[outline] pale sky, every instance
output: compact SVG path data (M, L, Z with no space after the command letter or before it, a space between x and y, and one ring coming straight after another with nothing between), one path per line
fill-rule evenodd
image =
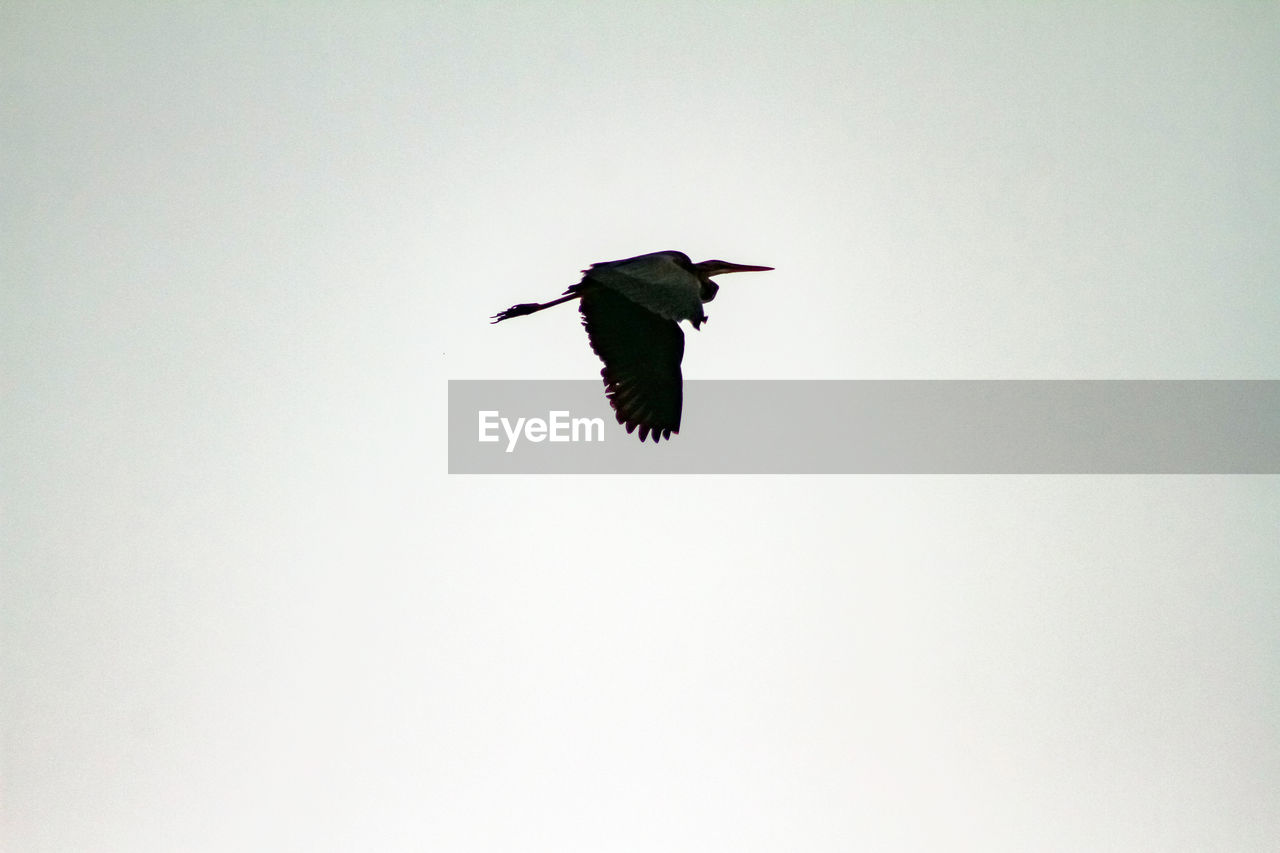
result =
M668 248L777 270L725 279L703 331L687 331L686 378L1280 379L1280 7L1273 4L461 3L106 4L9 3L0 14L0 216L3 556L0 568L0 846L12 851L436 850L440 851L1271 850L1280 832L1279 484L1276 477L450 477L445 473L447 379L591 378L600 371L571 306L491 327L495 310L557 296L588 264Z

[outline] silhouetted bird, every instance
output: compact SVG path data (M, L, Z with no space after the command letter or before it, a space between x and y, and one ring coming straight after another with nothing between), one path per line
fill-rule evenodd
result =
M714 298L719 288L711 276L742 271L770 271L772 267L737 264L714 259L694 264L685 253L674 251L662 251L620 260L592 264L579 283L568 288L562 297L545 303L521 303L492 316L493 323L529 314L578 298L579 308L591 345L604 364L601 374L618 422L631 433L639 426L641 442L651 436L655 442L679 432L682 407L682 364L684 337L678 321L688 319L696 330L707 318L702 306Z

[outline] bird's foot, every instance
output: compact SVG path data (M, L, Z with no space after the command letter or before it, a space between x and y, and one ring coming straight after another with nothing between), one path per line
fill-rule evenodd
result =
M491 324L515 317L522 316L532 313L542 307L536 303L525 303L515 305L492 316L491 320Z

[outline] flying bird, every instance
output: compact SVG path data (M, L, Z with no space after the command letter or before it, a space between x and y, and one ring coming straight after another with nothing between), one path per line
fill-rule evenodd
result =
M719 287L710 277L733 272L773 270L769 267L708 260L695 264L681 251L662 251L625 259L592 264L579 283L570 286L560 298L544 303L520 303L492 316L493 323L529 314L576 299L591 347L604 364L601 373L609 400L619 424L624 424L629 435L638 428L641 442L651 437L655 443L679 431L682 407L682 361L685 338L678 321L688 320L696 330L708 319L702 305L714 299Z

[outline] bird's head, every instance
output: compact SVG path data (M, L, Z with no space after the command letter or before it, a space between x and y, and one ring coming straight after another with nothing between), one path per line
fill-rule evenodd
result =
M692 265L701 281L699 297L703 303L712 301L718 291L719 287L715 282L711 281L711 276L735 272L754 271L769 271L774 268L764 266L748 265L732 263L717 259L705 261Z
M728 273L750 271L772 271L773 267L731 263L723 260L707 260L694 265L695 269L701 274L708 277Z

